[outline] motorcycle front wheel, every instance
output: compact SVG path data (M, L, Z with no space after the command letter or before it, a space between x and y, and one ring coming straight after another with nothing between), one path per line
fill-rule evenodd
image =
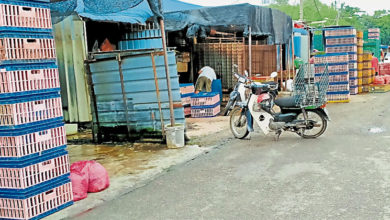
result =
M304 138L308 139L312 139L317 138L323 134L326 131L327 127L327 121L324 115L318 111L307 111L307 120L313 122L314 122L314 126L304 129L303 128L303 132L297 134ZM298 115L297 119L302 120L304 120L304 116L302 112L301 114Z
M249 132L247 124L248 124L248 121L246 116L242 108L236 107L230 113L230 127L231 131L235 137L239 139L243 139L248 136Z

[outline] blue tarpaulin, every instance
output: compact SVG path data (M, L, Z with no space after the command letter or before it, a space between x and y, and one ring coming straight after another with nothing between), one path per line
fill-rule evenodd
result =
M158 11L159 5L157 0L114 0L116 1L108 0L68 0L64 1L51 3L52 16L54 23L58 23L66 17L72 14L77 14L82 17L97 21L115 22L134 23L138 23L143 24L148 19L153 16L161 16ZM162 9L164 13L182 10L188 10L200 8L202 6L187 3L176 0L162 0Z

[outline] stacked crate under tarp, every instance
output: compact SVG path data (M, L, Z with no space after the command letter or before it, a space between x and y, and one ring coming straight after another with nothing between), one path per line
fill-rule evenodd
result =
M358 92L361 93L363 92L363 46L364 42L363 37L363 32L361 31L357 31L357 40L358 52L357 56L358 64Z
M364 52L363 59L362 85L362 92L365 93L369 92L370 91L370 87L369 85L373 82L373 78L372 61L372 53L370 52Z
M122 37L121 41L119 43L119 49L122 50L128 50L147 49L151 49L162 48L161 30L156 26L148 24L148 25L143 26L139 25L136 25L132 26L128 33L124 34Z
M191 83L187 84L180 84L180 92L181 96L182 104L184 108L184 114L186 117L191 116L191 98L194 94L195 90L194 85Z
M327 95L327 99L329 103L345 102L349 102L350 98L349 81L349 57L348 53L330 53L332 54L316 55L315 58L315 72L316 76L321 76L328 64L329 80L329 87Z
M191 117L196 118L202 118L213 117L219 114L220 112L220 95L221 94L212 92L208 93L201 92L201 93L193 95L191 98Z
M349 57L349 80L350 94L354 95L358 93L358 71L357 56L358 52L356 30L352 27L337 27L335 28L328 28L324 29L326 42L325 43L325 50L327 54L342 53L348 53Z
M56 55L54 41L52 34L52 26L48 1L0 1L0 219L37 219L42 218L68 206L73 203L72 189L69 177L70 168L68 154L65 150L66 146L66 135L64 126L60 93L59 73L56 64Z

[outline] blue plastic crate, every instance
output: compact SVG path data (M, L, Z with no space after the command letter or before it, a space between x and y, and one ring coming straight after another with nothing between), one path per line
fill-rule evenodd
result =
M12 204L12 206L4 205L6 206L0 208L5 211L0 213L0 219L15 219L15 213L18 213L18 218L25 219L40 219L52 214L73 204L73 199L71 183L69 177L63 177L63 178L48 182L48 185L30 192L21 194L0 194L1 204ZM26 201L21 202L20 200L27 200L29 199L33 199L36 203L31 204ZM20 207L24 204L28 205L25 207ZM12 211L6 212L12 207ZM48 210L46 212L43 210Z
M0 99L3 99L33 95L56 92L60 92L59 75L57 70L56 71L56 78L41 78L37 79L32 77L29 79L29 75L23 71L36 70L40 71L40 74L44 75L47 71L58 69L57 66L54 62L48 62L50 63L32 64L28 65L24 64L10 65L0 65L0 71L1 69L0 77L7 79L2 81L3 84L0 84L1 88L0 89ZM30 89L29 87L36 88L40 85L44 84L48 85L50 80L52 85L54 80L56 80L58 84L57 87L47 88L42 87L42 89L23 91L23 89L26 90ZM23 78L24 82L16 82L18 78ZM11 90L10 88L19 88L19 92L18 89ZM13 79L13 81L8 81L8 79ZM30 85L27 87L24 84ZM25 80L30 80L28 82ZM47 82L43 81L47 80ZM23 72L17 72L21 71Z
M32 102L36 103L39 107L35 109L35 106L29 109L23 109L24 113L20 112L17 116L13 115L4 113L1 117L0 126L0 131L15 130L15 129L30 128L34 126L37 126L54 122L62 121L63 119L61 102L60 95L58 92L46 94L26 96L22 98L17 98L1 99L0 102L1 108L6 108L10 109L15 107L9 106L15 104L17 105L23 103ZM56 114L50 115L54 117L43 118L40 121L28 120L25 118L18 118L22 116L20 115L28 115L28 118L32 116L37 117L49 116L44 114L48 114L50 110L46 109L42 109L40 106L42 105L46 105L45 101L52 105L48 100L57 98L58 106L50 106L56 109L53 108L50 113L53 113L54 110L56 110ZM22 121L26 123L17 123L14 121ZM25 122L30 121L32 122Z
M341 81L337 82L329 82L329 85L345 85L349 84L349 81Z
M350 94L350 91L339 91L335 92L327 92L328 95L346 95Z
M50 123L23 129L15 130L0 131L0 140L8 140L3 142L5 144L0 144L0 163L17 162L21 162L41 156L49 154L62 150L66 148L66 134L63 122L53 122L55 123ZM43 135L48 133L53 131L62 132L62 134L56 134L60 136L54 137L58 140L46 140L38 141L36 135ZM19 139L19 144L17 144L16 139ZM52 137L55 134L50 133ZM40 145L40 148L36 147Z
M7 162L1 163L0 168L0 172L3 172L2 179L6 180L0 184L0 185L7 188L0 188L0 197L3 198L1 195L8 194L28 194L37 190L48 186L50 187L51 183L60 180L64 179L69 178L70 172L70 164L69 160L63 161L61 160L64 158L68 158L68 152L64 150L50 154L21 162ZM62 161L58 165L58 167L53 166L48 168L46 171L45 168L37 168L45 165L44 164L49 161L53 163L53 159L57 159L57 162ZM19 183L16 181L8 181L16 178L20 178ZM23 186L27 188L22 188L20 184L24 182L29 183ZM35 172L28 173L33 168ZM4 176L5 171L8 176ZM48 173L53 173L49 176Z
M51 1L49 0L0 0L0 4L8 4L24 6L36 7L45 8L50 8L50 5L48 3Z

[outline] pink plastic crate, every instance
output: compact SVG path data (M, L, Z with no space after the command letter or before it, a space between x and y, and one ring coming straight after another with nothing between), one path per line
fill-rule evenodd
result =
M183 95L188 94L196 92L195 91L194 85L187 85L189 86L180 87L180 93Z
M23 60L50 59L56 59L55 43L53 39L42 39L20 38L0 38L0 61Z
M220 113L220 105L215 106L217 107L211 108L207 108L197 109L192 108L191 111L191 117L196 118L213 117Z
M52 23L51 18L50 9L46 8L41 8L24 6L7 4L0 4L0 26L7 27L14 27L33 28L52 29Z
M358 55L356 54L349 54L348 57L349 55L349 60L352 61L357 61L358 59Z
M66 136L66 132L64 126L57 127L40 131L17 136L0 136L0 158L20 158L34 154L39 153L59 147L66 145L67 141Z
M40 90L56 88L60 88L59 76L58 69L53 68L51 69L22 70L12 71L0 70L0 94L8 93L23 92L33 91Z
M329 78L329 82L336 82L349 81L349 77L346 73L345 75L330 75Z
M215 95L208 97L192 97L191 100L191 106L211 106L217 104L220 100L219 94L215 94Z
M336 38L326 39L326 44L328 45L332 45L349 44L357 44L357 38L355 37L351 37L353 38Z
M329 85L329 87L328 91L331 92L344 91L348 91L350 88L348 84L343 84L345 85Z
M349 71L349 76L350 78L354 78L358 77L358 71Z
M326 53L336 53L353 52L357 52L357 46L340 46L336 47L327 47L326 49Z
M339 28L341 29L325 30L325 36L341 36L352 35L356 35L357 32L356 29L343 29Z
M380 37L380 33L368 33L368 37Z
M325 56L316 56L314 57L315 61L316 64L331 63L338 63L349 62L349 56L347 55L329 55Z
M378 28L371 28L367 30L369 31L367 32L372 33L380 33L380 29Z
M190 106L188 107L184 107L184 115L186 116L190 116L191 114L191 107Z
M0 218L13 219L30 219L51 211L56 209L73 201L72 186L70 182L55 188L31 197L24 199L12 199L0 198Z
M56 98L51 98L42 100L34 101L30 101L13 104L4 104L0 105L0 126L14 126L51 119L57 118L63 116L61 98L60 97Z
M348 72L349 70L349 68L347 64L343 65L329 65L328 68L328 72ZM325 65L320 65L322 66L315 66L315 72L318 73L323 73L325 70Z
M358 85L358 80L356 79L351 80L349 81L350 85L350 87L357 87Z
M0 168L0 188L5 189L25 189L67 174L70 172L70 167L68 154L61 156L31 165L26 167L20 168Z
M357 95L358 93L358 88L357 87L355 88L350 88L350 94L353 95Z
M183 107L185 105L190 105L191 103L191 97L183 97L185 98L181 98L182 102Z

